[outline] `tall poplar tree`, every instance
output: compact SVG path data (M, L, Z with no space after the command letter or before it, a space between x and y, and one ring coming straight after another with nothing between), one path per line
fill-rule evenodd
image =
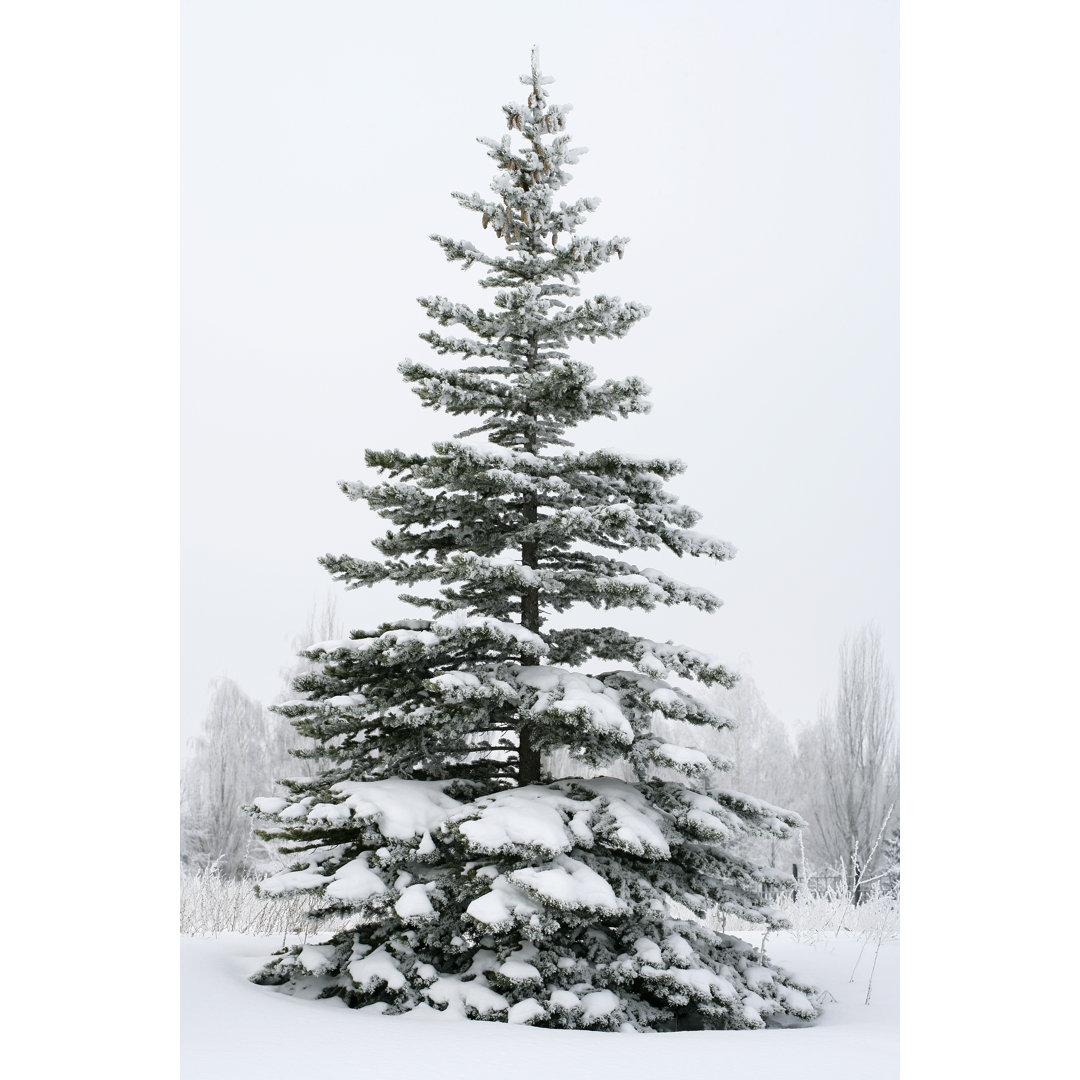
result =
M281 706L325 766L314 778L286 781L288 796L256 800L262 833L296 859L291 869L262 883L263 894L311 893L317 917L338 916L346 927L321 943L282 949L254 979L296 993L341 997L348 1005L397 1012L425 1005L480 1019L605 1030L760 1027L779 1015L814 1018L810 993L743 941L709 930L701 919L722 912L776 928L784 920L760 901L764 887L787 879L736 854L737 841L753 835L789 836L798 816L716 786L716 773L731 763L655 733L656 717L721 728L731 720L668 679L730 686L735 678L721 664L692 648L645 639L616 627L574 627L574 608L643 608L684 603L711 612L719 602L706 591L626 560L628 551L659 550L726 561L734 548L692 530L699 516L665 490L681 462L573 449L566 432L585 421L647 412L646 386L636 377L598 382L591 367L569 355L572 342L623 337L648 309L604 294L580 299L580 278L625 252L626 238L596 239L577 232L598 200L555 201L579 155L565 132L567 108L551 104L534 50L527 102L504 106L507 135L482 141L498 168L489 195L454 194L502 244L494 255L445 235L433 237L451 262L479 267L492 301L481 307L432 296L419 301L436 326L421 336L452 368L407 361L399 368L425 406L473 418L465 431L427 452L367 451L366 462L383 480L341 485L348 498L364 500L393 525L375 544L378 560L328 554L320 561L349 589L389 580L406 589L400 599L427 612L308 649L315 669L296 678L297 699ZM544 774L544 754L566 749L589 776L556 779ZM632 771L633 781L601 775L615 761ZM597 673L597 661L623 666Z

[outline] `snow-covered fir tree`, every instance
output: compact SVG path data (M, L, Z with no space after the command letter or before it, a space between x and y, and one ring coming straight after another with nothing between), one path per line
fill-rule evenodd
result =
M654 549L726 561L734 548L692 530L699 516L667 491L664 483L684 469L678 461L574 450L566 433L588 419L645 413L647 388L638 378L598 382L589 366L568 354L572 342L623 337L648 309L604 294L580 300L580 279L626 250L626 238L599 240L577 232L597 200L557 201L578 156L565 132L567 108L552 104L534 51L526 103L504 106L507 135L483 142L498 168L491 195L454 194L503 245L493 254L446 236L433 237L451 262L480 266L492 301L481 308L435 296L419 301L437 327L422 336L437 354L460 361L450 369L407 361L400 369L425 406L474 418L467 430L427 452L367 451L366 460L383 482L342 484L347 497L365 501L392 524L371 560L328 555L320 561L350 589L388 580L408 589L400 598L427 613L308 649L316 669L296 678L297 699L280 706L328 765L317 776L286 781L287 796L256 799L261 834L278 842L293 867L261 883L262 894L310 893L318 916L343 918L346 928L323 941L278 952L254 981L393 1013L429 1005L473 1018L569 1028L658 1030L761 1027L772 1018L814 1018L812 994L745 942L710 930L701 919L721 912L776 928L784 920L761 902L762 888L788 879L735 853L739 840L751 835L789 836L798 816L706 782L731 763L654 731L661 717L722 728L731 718L676 685L682 679L730 686L735 678L719 662L689 647L642 638L616 627L575 627L567 614L580 605L609 609L685 604L710 612L720 603L708 592L627 561L627 552ZM542 756L566 748L590 778L545 777ZM614 764L630 780L594 774ZM595 675L596 660L618 667Z

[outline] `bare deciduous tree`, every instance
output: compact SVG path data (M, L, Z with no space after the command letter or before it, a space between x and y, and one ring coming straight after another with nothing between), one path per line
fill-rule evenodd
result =
M262 705L248 697L232 680L223 677L212 684L210 702L201 737L193 741L193 753L183 769L181 785L181 853L187 865L199 868L213 866L228 877L241 875L263 851L263 845L253 835L250 816L242 810L242 805L263 792L274 778L276 762L270 725Z
M769 708L754 680L744 672L733 688L712 687L707 696L733 714L737 722L736 726L715 736L717 749L733 759L734 769L725 775L725 785L739 792L752 792L766 801L783 806L791 806L797 794L795 753L784 724Z
M898 820L899 777L893 680L885 662L878 630L867 626L840 646L838 681L835 698L822 703L817 723L800 738L799 755L803 772L812 785L797 804L811 824L806 842L822 862L840 869L857 903L883 858L885 837Z
M707 697L726 709L737 719L733 728L711 733L716 745L708 747L733 759L733 769L720 775L720 786L740 792L752 792L766 802L798 811L797 801L800 791L795 750L784 723L772 712L753 678L744 671L733 688L711 687ZM756 838L746 845L746 853L758 861L787 872L799 858L798 839Z
M251 816L241 808L257 796L266 794L278 779L307 771L311 765L295 761L294 750L311 747L311 741L296 734L287 718L268 711L258 702L251 699L231 680L223 677L212 684L209 705L201 737L193 741L193 752L183 769L181 783L181 854L186 865L193 869L213 868L226 877L240 876L271 856L265 845L254 835ZM334 598L330 596L321 610L313 605L306 630L293 641L297 653L319 641L342 636ZM282 673L287 685L279 700L296 697L291 688L294 679L314 666L301 656L291 669Z
M309 612L307 624L303 632L292 639L292 650L296 657L292 665L282 670L283 690L278 700L286 700L294 696L292 688L293 682L297 676L315 669L319 666L299 654L309 649L315 644L345 636L342 624L339 618L337 596L332 591L328 591L321 607L314 601Z

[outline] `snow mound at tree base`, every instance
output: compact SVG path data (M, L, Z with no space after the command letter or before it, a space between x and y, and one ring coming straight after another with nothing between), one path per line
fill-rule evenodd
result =
M263 1080L270 1076L306 1076L315 1067L332 1075L362 1068L366 1076L451 1079L512 1073L517 1080L582 1080L599 1076L652 1077L671 1075L714 1076L721 1061L725 1076L797 1076L802 1080L895 1080L899 1075L899 941L883 942L875 961L875 943L843 931L814 942L798 941L789 933L770 934L766 948L773 959L821 987L826 1009L816 1024L756 1031L687 1031L665 1036L534 1030L527 1025L465 1023L427 1006L400 1016L380 1016L373 1010L351 1011L338 1001L310 1001L251 985L247 976L281 939L230 934L213 939L181 937L181 1047L183 1080ZM870 1003L866 1003L870 971L874 970ZM752 945L759 945L761 934L746 933Z

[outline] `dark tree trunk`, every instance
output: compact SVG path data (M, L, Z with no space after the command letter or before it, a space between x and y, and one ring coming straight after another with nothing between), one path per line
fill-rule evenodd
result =
M539 749L533 746L528 725L520 720L519 737L519 760L518 787L539 782L541 773L541 757ZM523 590L521 601L521 626L534 633L540 633L540 605L539 588L528 587ZM534 570L539 568L539 552L536 540L522 542L521 564ZM535 525L538 519L537 497L531 496L524 500L523 513L525 523ZM528 337L528 353L531 367L536 361L539 347L538 336L535 332ZM538 448L535 441L535 431L531 431L526 435L524 449L531 454L535 454Z
M528 727L523 723L519 731L519 766L518 785L523 786L539 782L541 769L541 758L539 750L532 745ZM521 626L537 634L540 628L539 589L531 586L523 591L521 602ZM536 542L524 542L522 546L522 564L533 569L538 569L538 546ZM537 508L535 499L528 499L524 507L525 520L531 524L537 522Z

